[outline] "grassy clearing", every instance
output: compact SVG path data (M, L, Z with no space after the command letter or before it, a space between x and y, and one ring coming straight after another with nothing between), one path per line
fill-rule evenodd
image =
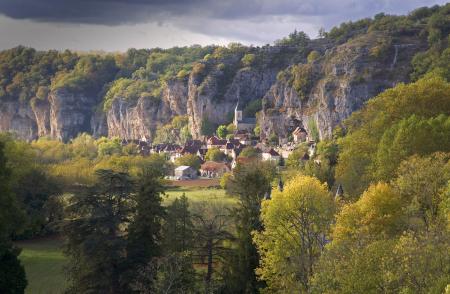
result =
M209 202L216 201L225 205L232 205L236 203L236 198L226 195L225 190L216 188L189 187L170 187L166 192L167 196L164 200L165 204L170 204L174 199L183 195L183 192L189 200L192 203L205 201Z
M45 238L19 242L16 245L23 249L19 257L24 265L28 282L28 286L26 289L26 293L33 294L57 294L62 293L66 287L66 282L64 272L64 267L66 259L61 250L62 240L55 238Z

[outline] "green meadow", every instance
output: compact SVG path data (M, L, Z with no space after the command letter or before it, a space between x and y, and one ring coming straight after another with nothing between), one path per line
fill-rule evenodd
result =
M18 242L17 244L22 250L20 255L20 259L25 268L28 284L26 291L27 294L53 294L62 293L67 285L64 273L64 268L66 259L61 250L62 240L55 238L44 238Z

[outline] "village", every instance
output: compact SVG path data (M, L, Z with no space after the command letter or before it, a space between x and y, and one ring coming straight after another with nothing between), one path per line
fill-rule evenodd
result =
M243 117L243 112L240 108L238 102L235 109L233 123L235 127L235 132L226 138L220 138L218 135L206 136L201 140L187 140L184 145L169 143L150 144L146 138L139 140L122 140L122 145L135 144L138 146L139 152L142 156L147 156L151 154L164 154L167 160L176 165L173 171L174 172L166 177L173 180L191 180L200 178L207 179L221 178L226 173L230 172L239 164L243 164L257 158L263 161L269 161L278 166L283 166L285 161L300 144L306 145L308 148L301 160L307 161L314 155L316 144L315 140L309 136L307 131L302 127L296 127L291 135L292 141L281 144L274 144L267 141L261 141L259 137L254 135L253 131L256 125L256 118L251 118ZM177 160L186 156L197 157L200 164L199 169L191 165L177 165ZM220 155L215 159L208 158L208 152L214 151Z

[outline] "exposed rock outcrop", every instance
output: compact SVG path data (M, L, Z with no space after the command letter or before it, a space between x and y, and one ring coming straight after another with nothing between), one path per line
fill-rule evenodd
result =
M77 94L71 93L63 89L52 92L48 97L50 105L50 133L51 137L64 141L67 141L81 133L86 132L91 132L91 121L93 112L98 102L94 98L86 96L82 94Z
M364 35L364 36L327 51L323 57L313 63L313 67L318 73L311 89L302 101L290 82L285 80L278 80L265 95L263 103L264 108L259 119L262 139L267 138L274 133L282 139L287 138L292 130L297 126L303 126L310 134L316 134L320 138L330 138L334 129L338 125L354 111L360 109L367 100L400 82L408 81L410 70L410 62L415 53L424 48L418 39L413 44L408 40L397 39L397 42L408 42L408 46L389 45L384 47L383 56L375 56L374 49L380 36L374 35ZM393 58L396 66L391 66ZM398 48L404 49L401 53Z
M238 100L244 105L256 99L262 99L263 109L257 118L263 140L274 134L284 140L296 126L302 126L310 133L320 138L330 137L334 128L372 97L399 82L408 81L411 60L414 54L426 48L426 41L414 36L393 37L368 32L336 46L325 40L314 40L300 52L298 48L274 46L250 49L258 59L255 63L246 66L241 62L242 52L219 59L201 61L203 67L184 78L172 78L167 81L159 97L141 98L131 102L123 97L115 97L110 108L104 112L102 99L68 91L62 88L50 93L46 99L33 98L30 103L22 103L17 99L0 102L0 131L12 131L20 138L32 140L46 135L66 142L84 131L97 136L116 136L129 139L153 138L158 126L168 123L175 115L188 115L191 133L195 139L201 136L202 124L206 121L213 125L231 123L234 108ZM284 78L276 78L282 68L287 73L298 64L309 67L309 85L295 84L295 75ZM306 63L306 53L316 49L320 58Z
M15 133L18 137L27 140L32 140L38 137L36 119L30 105L22 103L18 101L6 101L1 103L0 104L0 132L11 132Z

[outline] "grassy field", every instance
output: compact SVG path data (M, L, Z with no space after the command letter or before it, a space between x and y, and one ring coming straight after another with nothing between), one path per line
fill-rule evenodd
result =
M21 261L24 265L28 282L28 286L26 289L26 293L33 294L52 294L61 293L65 290L66 283L63 270L66 260L61 250L62 243L60 239L54 238L45 238L19 242L16 244L23 249L20 256Z
M207 188L193 187L185 186L183 187L178 186L174 187L170 187L166 192L167 196L164 201L167 204L171 203L174 199L183 195L183 192L191 203L206 201L207 202L216 201L225 205L232 205L236 203L236 199L228 195L226 195L225 190L212 187Z

